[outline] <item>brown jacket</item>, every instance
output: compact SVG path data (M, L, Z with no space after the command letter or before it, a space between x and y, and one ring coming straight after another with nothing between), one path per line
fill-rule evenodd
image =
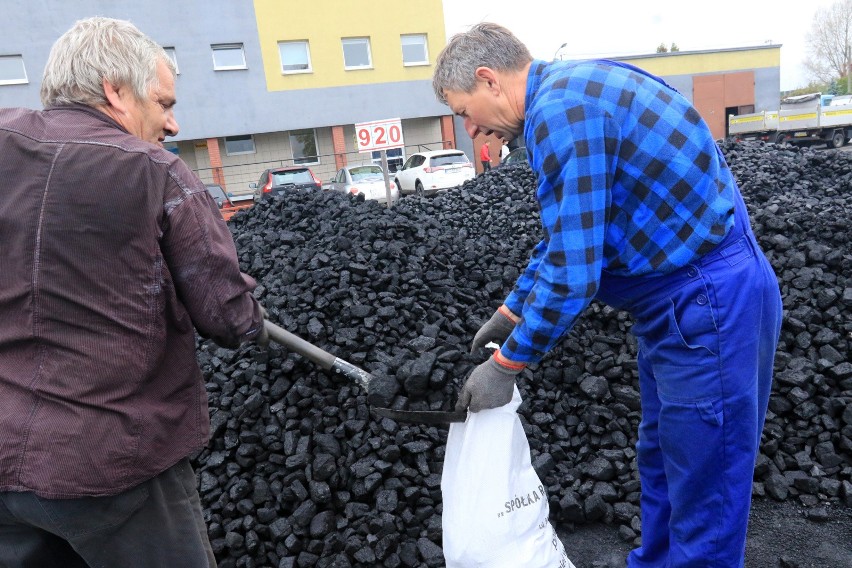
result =
M209 436L207 396L196 358L194 328L223 346L234 346L257 335L262 319L252 293L256 282L240 272L232 236L202 182L172 153L134 137L100 111L84 106L65 106L42 111L0 108L0 355L0 491L32 491L48 499L115 494L154 476L205 444Z

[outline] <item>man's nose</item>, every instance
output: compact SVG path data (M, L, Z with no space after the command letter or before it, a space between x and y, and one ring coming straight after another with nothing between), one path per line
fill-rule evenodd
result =
M469 135L471 139L475 138L479 132L479 127L473 123L469 118L464 118L464 126L466 131Z
M166 123L164 130L167 136L176 136L179 131L179 126L173 114L169 116L169 117Z

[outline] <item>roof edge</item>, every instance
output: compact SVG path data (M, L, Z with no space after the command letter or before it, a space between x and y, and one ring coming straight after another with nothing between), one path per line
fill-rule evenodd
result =
M614 56L608 58L619 61L635 59L642 59L668 57L674 57L684 55L693 55L713 53L747 51L769 49L780 49L783 44L772 44L768 45L764 45L744 47L684 51L657 53L638 55Z

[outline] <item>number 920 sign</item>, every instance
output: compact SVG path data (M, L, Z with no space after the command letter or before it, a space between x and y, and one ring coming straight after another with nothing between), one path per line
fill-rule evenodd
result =
M378 150L396 148L400 148L404 146L401 124L401 120L397 118L370 122L355 124L356 135L359 152L363 153Z

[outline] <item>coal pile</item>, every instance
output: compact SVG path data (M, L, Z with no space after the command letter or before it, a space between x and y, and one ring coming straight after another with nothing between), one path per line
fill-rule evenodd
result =
M821 503L838 499L852 507L852 364L852 170L852 162L846 152L820 152L788 146L762 145L738 145L725 148L731 167L740 182L750 208L754 230L779 279L785 311L781 339L776 355L774 384L755 479L755 492L780 500L793 496L809 509L809 517L819 521L826 512Z
M193 458L209 531L220 567L442 566L440 477L447 427L403 424L370 415L370 405L417 410L451 410L462 380L488 353L468 354L471 337L507 295L541 235L532 171L521 165L498 168L433 199L405 198L393 209L334 193L291 193L238 214L231 223L243 270L259 280L257 295L276 323L341 358L370 371L376 377L370 398L358 387L277 346L262 351L249 344L233 352L200 341L199 360L206 376L213 434L210 445ZM784 329L776 360L776 379L755 479L755 493L777 499L798 499L817 518L828 500L852 505L852 255L848 241L852 194L852 164L843 154L766 146L735 145L723 148L743 187L758 237L778 274L785 303ZM519 410L531 446L533 463L548 490L552 521L559 526L597 521L617 524L623 539L634 540L641 532L634 447L640 414L635 344L628 315L595 302L558 348L520 375L519 388L525 401Z

